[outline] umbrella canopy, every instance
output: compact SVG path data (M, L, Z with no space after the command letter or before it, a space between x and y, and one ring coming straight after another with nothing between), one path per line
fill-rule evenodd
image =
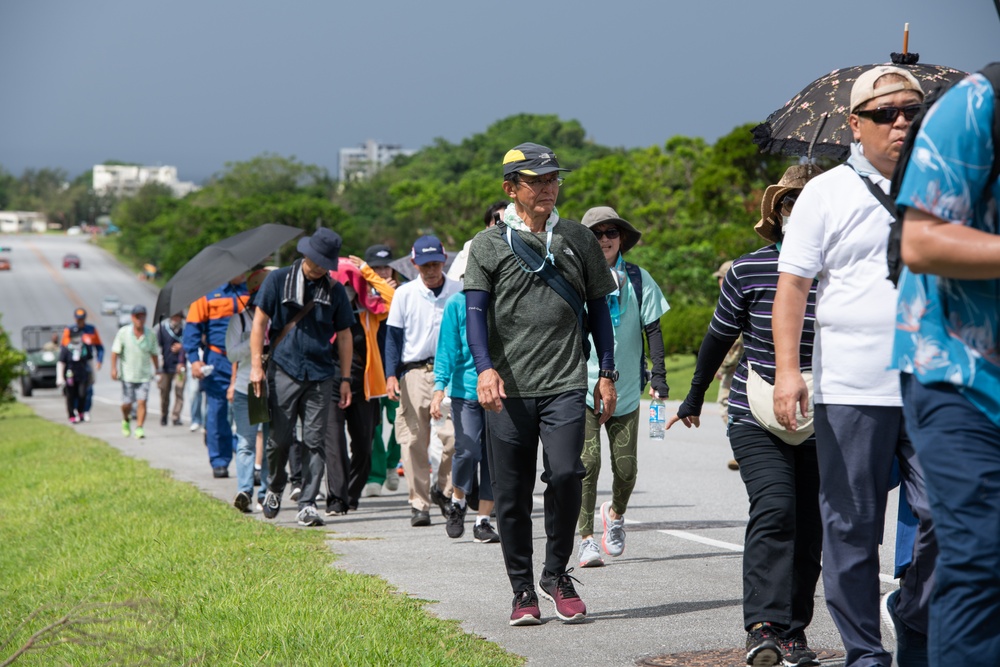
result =
M389 266L409 281L418 277L419 273L416 266L411 262L411 256L408 254L389 263ZM446 251L446 258L444 269L445 273L450 267L459 253Z
M153 315L153 322L158 322L174 313L182 311L197 299L236 276L247 271L273 253L285 243L301 235L303 230L291 226L273 223L268 223L224 239L206 247L180 269L160 291Z
M813 81L782 107L771 114L766 121L753 129L753 139L762 152L778 153L791 156L826 157L844 161L849 156L852 133L848 123L851 89L858 76L875 65L862 65L834 71ZM919 80L926 96L936 88L949 85L967 74L951 67L917 64L911 53L909 58L894 53L892 65L909 70Z

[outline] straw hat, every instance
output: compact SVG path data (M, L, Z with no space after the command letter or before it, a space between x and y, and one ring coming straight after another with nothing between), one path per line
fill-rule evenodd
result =
M763 238L772 243L780 242L782 238L780 210L776 210L784 196L789 192L802 189L807 182L823 171L817 164L795 165L789 167L782 176L778 183L767 187L761 202L761 220L756 223L754 229Z

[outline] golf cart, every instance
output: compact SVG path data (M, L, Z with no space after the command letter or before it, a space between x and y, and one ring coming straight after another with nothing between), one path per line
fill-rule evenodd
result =
M58 343L53 341L54 336L60 336L64 329L63 325L33 325L22 328L22 349L26 356L23 366L23 374L21 378L21 392L23 396L30 397L35 388L55 388L57 375L56 370L59 353Z

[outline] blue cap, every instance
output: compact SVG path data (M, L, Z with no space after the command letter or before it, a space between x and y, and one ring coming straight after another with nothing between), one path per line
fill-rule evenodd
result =
M86 310L82 308L78 308L74 310L74 319L85 319L87 315Z
M139 304L132 307L131 315L147 314L147 308L143 305Z
M447 258L443 246L437 237L428 235L419 238L415 241L411 251L411 259L419 266L431 262L445 262Z

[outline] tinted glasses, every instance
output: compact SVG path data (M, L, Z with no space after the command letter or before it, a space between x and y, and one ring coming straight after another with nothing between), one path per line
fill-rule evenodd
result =
M616 239L620 237L620 230L616 227L612 227L607 229L601 230L596 229L592 230L596 237L600 240L602 237L606 237L609 239Z
M799 193L797 190L793 192L790 192L783 196L779 203L781 214L787 215L791 213Z
M906 121L912 121L922 108L921 104L916 104L903 107L879 107L874 109L857 111L853 112L858 116L866 118L877 124L887 124L894 123L901 111Z

